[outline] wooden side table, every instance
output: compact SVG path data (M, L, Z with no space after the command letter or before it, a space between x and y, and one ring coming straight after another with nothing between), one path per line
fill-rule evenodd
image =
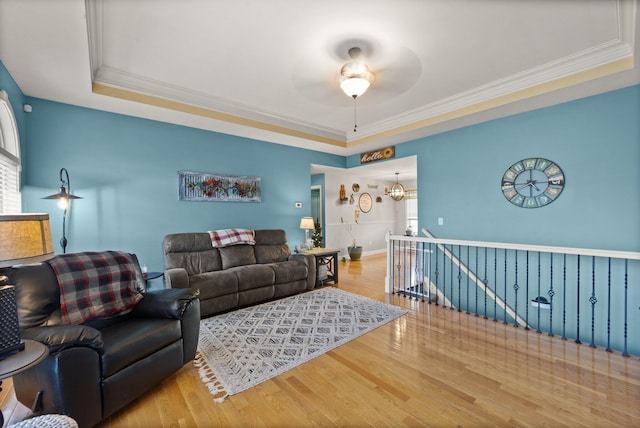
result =
M316 286L322 285L327 282L332 282L337 285L338 281L338 255L339 251L325 248L315 248L305 253L314 255L316 262ZM320 266L325 266L327 269L327 278L321 280L319 276L319 270Z
M48 347L39 342L31 340L24 340L25 349L2 360L0 360L0 386L2 380L13 376L38 364L44 360L49 353ZM0 408L0 427L4 426L4 417ZM41 392L40 392L34 401L34 406L38 402Z

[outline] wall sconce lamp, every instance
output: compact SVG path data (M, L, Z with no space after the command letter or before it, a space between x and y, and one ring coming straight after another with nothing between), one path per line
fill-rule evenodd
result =
M399 173L397 171L396 174L396 182L390 189L389 194L393 200L398 201L402 200L403 199L405 195L405 191L403 185L398 182L398 177Z
M66 217L68 210L70 207L70 201L74 199L83 199L70 193L71 191L69 175L65 167L60 170L60 177L61 185L58 193L42 198L43 199L52 199L57 200L59 207L64 210L63 213L63 236L60 241L64 253L66 253L67 242L66 233Z

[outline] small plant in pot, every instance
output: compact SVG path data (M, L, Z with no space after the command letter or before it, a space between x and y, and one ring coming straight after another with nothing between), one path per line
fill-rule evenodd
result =
M347 249L350 259L355 261L360 260L362 253L363 247L359 245L357 245L357 243L356 239L351 230L351 226L347 225L347 230L352 239L352 245L347 247ZM358 224L356 220L355 224Z
M355 261L360 260L362 253L363 247L358 245L355 239L353 239L352 244L352 246L347 247L348 252L350 259Z

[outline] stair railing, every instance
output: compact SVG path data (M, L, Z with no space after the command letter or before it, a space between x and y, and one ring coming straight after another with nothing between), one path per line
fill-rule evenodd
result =
M561 331L563 339L573 338L579 344L584 337L585 311L590 317L590 347L603 346L610 352L616 348L628 357L630 348L634 354L640 354L640 330L629 331L629 325L640 325L640 300L640 253L632 252L444 239L435 238L428 230L422 229L425 238L387 234L387 274L385 280L385 292L429 302L497 321L501 318L503 323L547 333L552 336Z

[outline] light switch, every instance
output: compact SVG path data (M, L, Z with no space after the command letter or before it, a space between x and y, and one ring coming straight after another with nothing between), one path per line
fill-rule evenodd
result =
M444 224L444 218L442 217L438 217L438 225L441 226Z

